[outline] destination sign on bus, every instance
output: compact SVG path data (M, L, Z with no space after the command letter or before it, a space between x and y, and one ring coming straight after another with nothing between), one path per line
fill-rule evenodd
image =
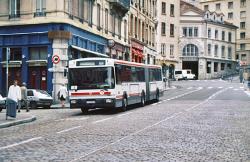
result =
M105 61L103 60L90 60L86 61L79 61L77 62L77 66L94 66L99 65L100 66L105 65Z

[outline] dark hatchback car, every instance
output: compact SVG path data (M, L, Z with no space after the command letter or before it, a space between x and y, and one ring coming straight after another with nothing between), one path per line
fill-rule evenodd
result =
M0 94L0 112L1 112L3 108L4 110L6 103L5 105L6 99L7 98L3 98Z

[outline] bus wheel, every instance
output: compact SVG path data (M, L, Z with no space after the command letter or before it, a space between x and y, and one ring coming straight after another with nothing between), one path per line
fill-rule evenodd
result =
M122 111L126 111L127 110L128 102L126 97L124 97L122 103Z
M83 108L85 107L81 108L81 110L83 114L87 114L88 112L88 108Z
M159 90L157 90L156 95L156 102L160 101L159 100Z
M142 91L141 100L141 107L144 107L145 105L145 95Z

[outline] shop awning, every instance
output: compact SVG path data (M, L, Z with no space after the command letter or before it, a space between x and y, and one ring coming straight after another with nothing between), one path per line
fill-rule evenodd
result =
M140 57L144 57L143 52L139 50L133 49L132 48L132 53L139 56Z
M72 48L78 50L82 52L84 52L95 55L101 57L109 57L109 56L104 54L92 51L79 47L72 45L71 46Z

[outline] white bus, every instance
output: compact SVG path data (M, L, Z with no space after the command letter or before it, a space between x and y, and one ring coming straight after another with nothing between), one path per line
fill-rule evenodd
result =
M162 76L162 71L161 66L152 65L148 65L137 63L107 58L83 58L81 59L71 60L69 63L69 92L70 108L81 108L82 112L86 113L89 109L98 108L121 108L121 110L125 111L128 105L139 103L144 106L147 101L153 100L158 101L159 97L163 95L164 87Z

